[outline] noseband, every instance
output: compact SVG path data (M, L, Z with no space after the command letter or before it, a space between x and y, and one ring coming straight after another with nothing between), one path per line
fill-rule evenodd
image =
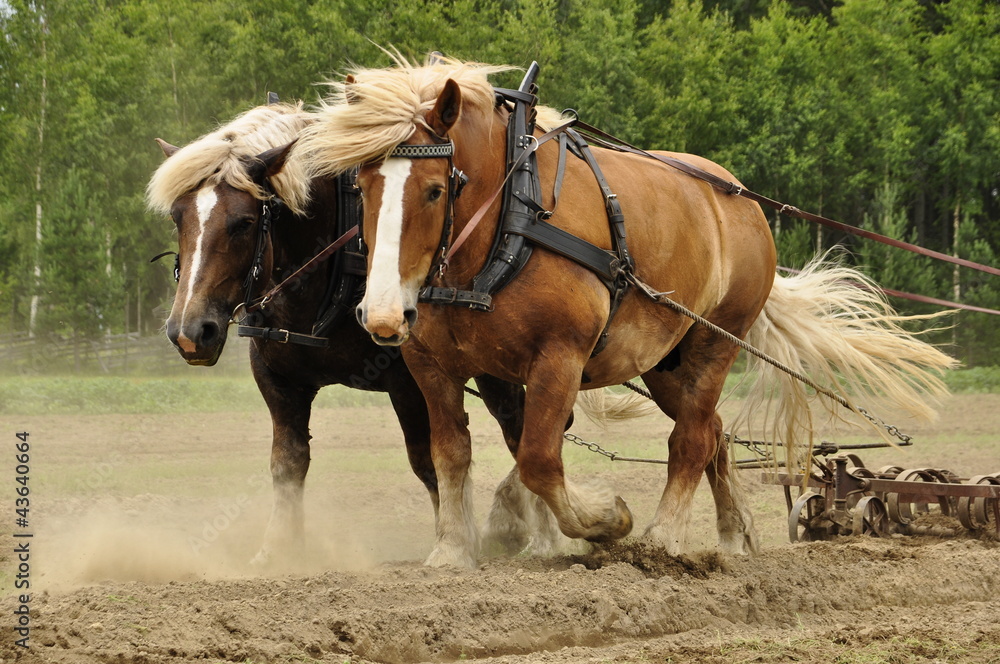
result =
M444 223L438 248L430 270L423 285L428 286L435 276L443 276L448 266L448 247L450 243L454 219L454 204L468 181L468 177L454 166L453 160L454 152L454 143L450 140L442 143L426 144L399 144L386 158L424 159L431 158L447 158L449 170L448 187L448 197Z

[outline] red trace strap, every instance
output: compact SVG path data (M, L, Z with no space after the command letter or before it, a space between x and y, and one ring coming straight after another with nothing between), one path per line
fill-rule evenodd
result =
M1000 315L1000 310L981 307L916 294L908 293L880 287L880 290L888 295L919 302L942 306L955 309L959 309L995 315Z
M993 309L960 303L942 299L885 288L880 286L872 287L868 285L851 281L853 285L866 290L876 290L890 296L906 299L917 302L941 306L949 308L996 315L1000 315L1000 310ZM801 272L800 270L779 266L777 269L791 273L797 274Z
M594 136L604 143L604 147L641 155L657 160L704 181L728 193L744 197L777 210L781 214L804 219L850 234L873 240L922 255L994 275L1000 275L1000 268L985 265L925 248L804 211L759 194L676 158L655 154L629 144L583 122L576 122L576 128Z

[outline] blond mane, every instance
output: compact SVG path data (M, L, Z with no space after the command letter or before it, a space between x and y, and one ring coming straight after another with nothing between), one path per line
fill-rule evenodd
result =
M146 195L148 206L159 213L168 214L176 199L200 186L218 184L223 182L263 200L269 195L247 175L245 159L295 140L303 129L315 121L315 116L302 110L302 103L293 104L272 104L254 108L240 115L232 121L190 143L165 160L155 172L147 185ZM302 161L293 149L281 172L271 180L275 192L294 213L303 215L309 194L308 177Z
M318 114L322 120L304 131L297 148L302 152L312 175L329 175L342 173L358 165L383 159L397 146L407 140L419 126L426 126L425 115L432 108L448 79L455 81L461 88L463 113L474 110L484 113L491 113L495 106L495 91L488 79L489 75L518 69L514 66L464 62L435 55L422 66L413 65L397 52L388 52L395 62L395 66L378 69L354 68L349 79L327 82L332 91L322 102ZM558 122L559 114L551 109L538 107L539 125Z

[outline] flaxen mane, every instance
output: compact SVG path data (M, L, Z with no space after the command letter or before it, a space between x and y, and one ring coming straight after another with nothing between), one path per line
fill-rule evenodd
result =
M448 79L454 80L461 87L463 112L474 109L484 113L492 112L495 106L495 92L487 76L517 69L512 66L464 62L436 56L423 66L412 65L399 54L390 53L396 66L380 69L355 68L346 80L328 82L332 91L324 101L318 114L322 120L305 131L297 148L303 153L313 176L342 173L355 166L385 158L395 147L409 138L417 126L425 124L424 115L432 108ZM559 121L560 114L551 108L538 107L539 126L551 128Z
M147 186L147 201L150 208L166 215L176 199L198 187L224 182L237 189L247 192L260 199L266 199L268 194L247 176L246 160L268 150L295 140L303 129L315 121L315 116L302 110L301 101L297 104L272 104L251 109L229 123L183 147L164 161L154 174ZM297 158L294 149L282 170L272 181L275 192L294 213L303 214L308 198L308 181L302 162Z

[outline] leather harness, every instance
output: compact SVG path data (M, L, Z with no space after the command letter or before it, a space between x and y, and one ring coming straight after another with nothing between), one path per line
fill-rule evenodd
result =
M566 124L538 138L534 137L538 63L533 63L518 90L495 88L498 105L511 104L507 135L507 166L509 175L504 184L501 217L487 263L474 279L470 290L432 286L429 281L447 267L445 250L451 225L446 223L439 257L419 297L420 302L465 306L478 311L492 311L492 299L523 267L531 255L534 246L540 246L579 264L595 273L609 290L611 302L608 320L593 352L598 354L607 344L608 330L629 286L626 276L635 266L627 247L624 219L616 194L612 192L585 139ZM612 250L608 251L579 238L549 223L552 212L540 205L541 189L535 152L539 144L555 137L559 142L559 161L554 186L554 208L558 201L563 179L567 149L586 162L594 174L604 199L611 232ZM390 156L405 156L424 146L402 145Z
M359 236L360 207L357 189L354 183L356 173L345 173L336 177L337 205L335 213L337 239L320 253L260 298L253 299L253 287L262 269L263 251L269 236L272 214L268 212L273 206L280 210L285 208L273 191L270 201L262 202L261 222L258 226L257 249L253 264L245 282L246 293L242 307L245 315L236 329L239 336L324 348L330 343L326 333L336 324L352 313L357 293L364 285L367 273L362 241ZM263 326L266 316L266 304L281 290L296 283L323 262L327 262L327 285L310 334L292 332L286 329Z

